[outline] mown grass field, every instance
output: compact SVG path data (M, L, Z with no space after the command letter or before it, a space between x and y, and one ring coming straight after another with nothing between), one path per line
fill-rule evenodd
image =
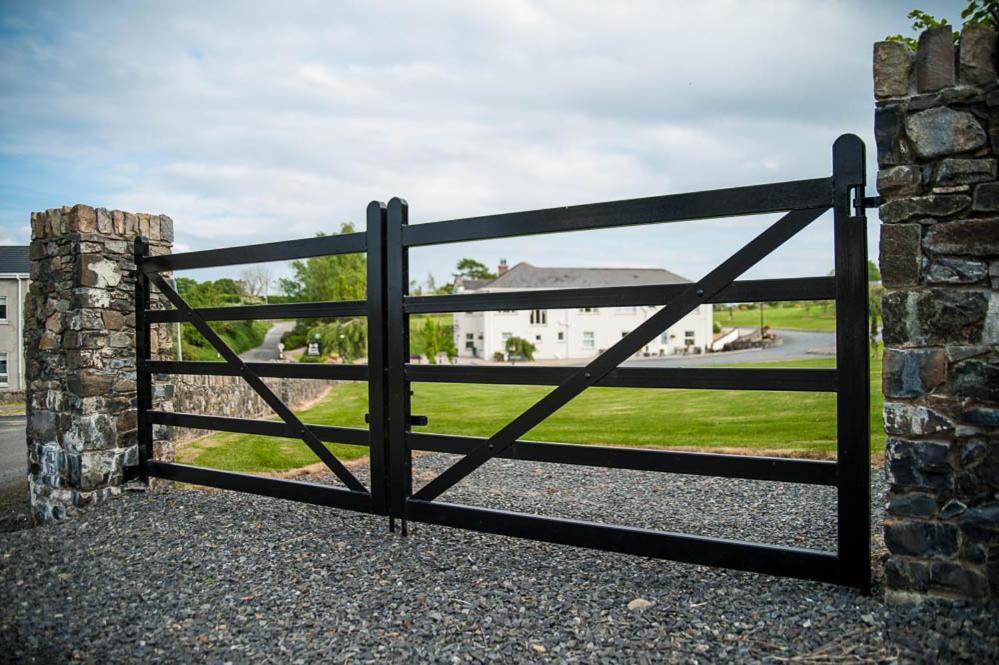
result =
M764 310L764 324L773 328L810 331L835 331L835 313L833 304L829 303L825 308L819 305L810 305L807 309L802 305L791 307L772 307L768 305ZM728 310L714 311L714 321L724 327L745 327L752 328L760 326L760 309L740 309L732 308L731 317Z
M683 448L766 450L805 455L828 454L835 450L835 394L826 393L595 388L588 390L529 433L525 438L563 442ZM418 430L484 436L492 434L546 393L547 387L455 384L414 384L413 413L429 416L430 426ZM210 467L249 472L285 471L316 463L316 458L302 441L250 435L222 433L191 442L178 452L179 461ZM367 405L366 383L350 383L337 385L319 404L298 413L306 423L362 427ZM872 452L883 452L884 436L881 426L880 358L871 361L871 414ZM833 358L817 358L799 361L741 364L732 366L834 367ZM343 460L366 456L366 448L329 443L329 448Z

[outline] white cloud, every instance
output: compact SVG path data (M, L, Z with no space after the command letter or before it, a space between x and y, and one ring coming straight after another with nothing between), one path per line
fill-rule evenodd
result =
M0 153L14 160L43 160L94 204L169 214L175 220L178 242L194 249L307 236L349 220L362 223L367 201L405 195L416 221L826 175L830 147L837 134L857 130L871 146L870 43L905 24L906 3L796 2L605 3L447 0L433 3L173 3L156 7L127 4L16 5L3 22L11 30L0 38ZM733 224L709 225L509 241L415 252L413 275L433 270L442 278L462 251L475 251L490 264L503 255L512 262L662 265L686 274L699 275L731 245ZM769 269L781 274L825 272L832 258L818 259L821 233L813 233L796 254ZM28 215L7 205L0 222L8 226Z

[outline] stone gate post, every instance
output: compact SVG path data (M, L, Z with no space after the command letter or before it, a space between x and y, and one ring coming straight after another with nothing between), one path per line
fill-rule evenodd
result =
M886 41L874 45L875 131L879 165L878 188L885 201L881 207L881 273L886 290L883 302L885 429L887 433L886 470L890 485L884 535L890 554L886 568L887 597L894 600L914 600L925 596L999 598L999 231L999 180L996 173L999 150L999 87L996 32L980 27L967 27L962 32L956 58L950 25L922 33L916 54L902 43Z
M135 320L133 241L138 234L149 237L152 254L170 253L173 239L173 222L166 216L128 213L80 205L31 214L31 282L24 313L27 398L27 435L30 499L35 520L60 519L80 507L100 502L121 492L125 466L137 463L135 399L136 381L134 356ZM165 331L153 329L151 337L154 353L160 341L168 348L170 337L160 340ZM157 397L169 398L169 386L158 386ZM161 455L170 456L169 446L160 441Z

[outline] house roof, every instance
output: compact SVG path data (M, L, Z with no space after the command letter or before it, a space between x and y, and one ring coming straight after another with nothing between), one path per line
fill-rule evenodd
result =
M688 279L664 269L652 268L581 268L537 267L525 262L520 262L511 268L504 274L483 286L490 289L575 288L630 286L689 283Z
M13 273L24 274L30 273L29 246L0 246L0 274L9 274Z

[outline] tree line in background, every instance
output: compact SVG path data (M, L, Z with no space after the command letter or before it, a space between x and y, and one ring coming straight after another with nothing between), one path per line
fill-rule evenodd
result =
M252 293L243 281L229 278L200 282L191 278L177 277L174 281L175 289L192 307L199 308L259 303L260 296ZM258 321L215 321L210 323L212 328L237 354L261 345L270 323ZM220 357L215 348L190 324L185 324L180 327L181 353L184 360L214 360Z

